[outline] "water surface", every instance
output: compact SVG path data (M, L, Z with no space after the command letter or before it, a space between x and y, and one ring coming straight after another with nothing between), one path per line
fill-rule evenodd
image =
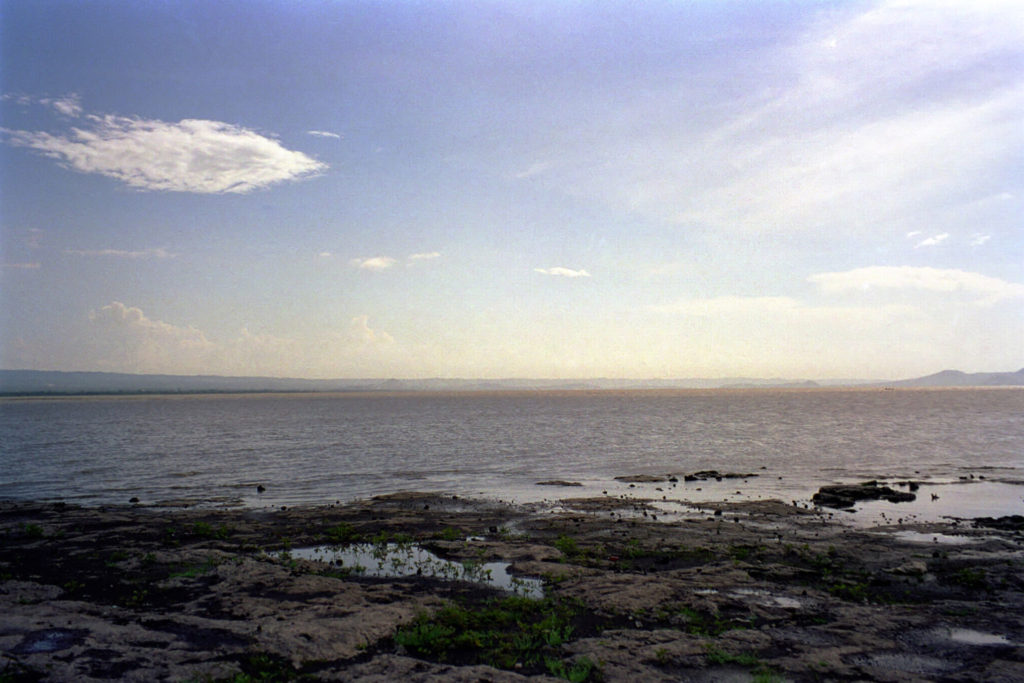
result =
M588 494L647 495L686 500L745 496L807 499L821 484L881 478L953 483L970 476L1024 482L1024 390L812 390L707 391L535 392L480 394L355 394L113 397L0 401L0 498L63 500L87 504L124 503L134 496L149 504L187 501L218 505L297 505L344 501L401 490L423 490L528 501ZM757 474L753 479L634 486L614 481L615 475L683 473L706 469ZM548 478L578 481L583 487L554 489L535 484Z

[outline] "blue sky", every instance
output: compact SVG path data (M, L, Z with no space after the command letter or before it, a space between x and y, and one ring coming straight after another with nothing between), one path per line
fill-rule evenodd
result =
M0 0L0 368L320 377L642 377L749 376L899 378L953 368L974 371L1019 369L1024 359L1024 7L1012 2L105 2Z

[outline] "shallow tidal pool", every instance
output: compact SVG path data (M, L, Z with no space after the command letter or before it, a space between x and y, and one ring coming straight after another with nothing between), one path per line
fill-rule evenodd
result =
M488 586L521 596L540 599L544 594L543 581L536 578L514 576L508 572L510 564L506 562L456 562L443 559L423 548L413 544L395 543L377 544L364 543L345 546L323 545L290 550L290 555L295 558L323 562L365 576L392 578L420 576L451 581L464 581Z

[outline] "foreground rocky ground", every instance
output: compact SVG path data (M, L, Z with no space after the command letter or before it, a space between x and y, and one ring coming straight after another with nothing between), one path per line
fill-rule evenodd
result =
M796 681L858 680L1024 681L1024 537L1019 520L1005 518L986 527L967 521L891 529L856 530L832 521L828 513L772 502L717 504L669 522L647 502L609 498L571 500L556 508L530 508L422 494L401 494L348 505L274 511L71 507L59 504L0 503L0 681L170 680L175 681L399 680L508 681L529 677L617 681ZM543 594L520 598L477 583L428 576L376 577L356 566L298 559L298 549L321 544L343 547L358 543L380 552L415 544L479 573L485 562L508 561L511 574L544 579Z

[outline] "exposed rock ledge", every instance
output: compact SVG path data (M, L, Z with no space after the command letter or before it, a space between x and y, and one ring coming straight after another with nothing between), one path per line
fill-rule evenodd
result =
M573 513L422 494L401 494L343 506L280 510L173 510L136 507L80 508L54 504L0 503L0 681L190 680L469 681L547 680L587 661L605 681L745 680L882 680L1024 681L1024 550L1019 530L950 524L905 526L918 532L965 536L964 544L926 544L831 523L827 515L772 501L716 504L721 516L700 515L666 524L621 514L645 501L609 498ZM452 603L469 614L489 615L498 593L475 585L424 578L371 578L334 565L294 559L282 550L324 543L410 539L450 560L510 562L512 575L545 577L547 598L540 606L571 610L571 622L537 641L510 635L500 641L530 648L538 657L511 661L466 648L419 649L395 637ZM442 627L416 632L424 639L445 635Z

